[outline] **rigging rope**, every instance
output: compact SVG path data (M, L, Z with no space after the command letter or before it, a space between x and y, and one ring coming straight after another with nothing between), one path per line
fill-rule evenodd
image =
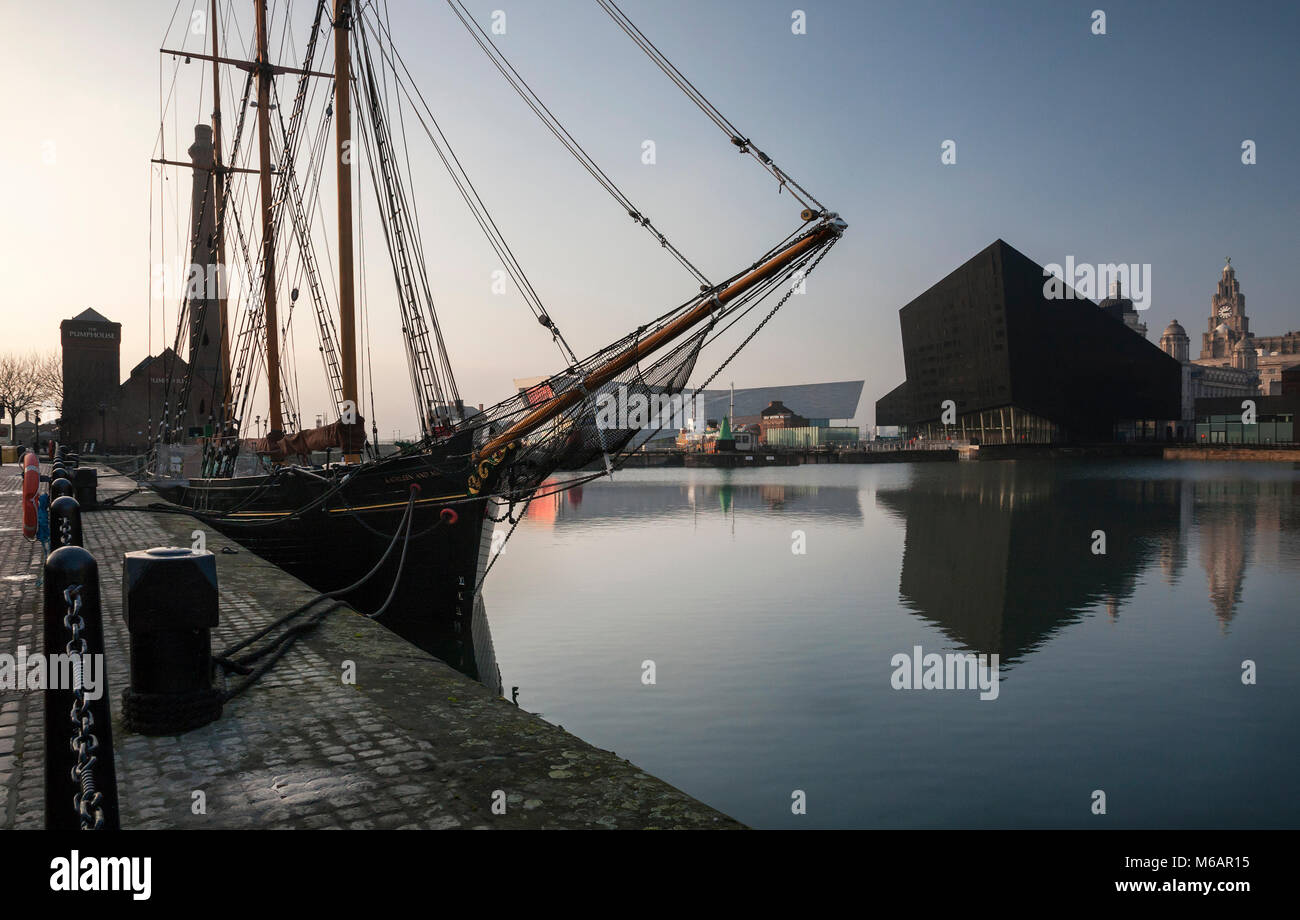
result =
M614 0L595 0L601 7L642 50L729 138L742 154L748 154L777 179L781 187L790 187L792 195L807 209L816 206L815 210L824 214L826 209L819 201L776 164L717 109L645 35L618 6Z
M597 164L542 101L504 55L491 41L480 25L475 22L461 0L447 0L453 12L491 62L549 130L588 172L626 211L631 218L643 227L699 281L702 290L712 290L715 286L653 224L649 217L645 216Z
M575 354L560 332L496 223L446 136L393 42L388 23L375 21L377 32L389 37L388 46L393 57L388 62L394 74L394 81L412 107L415 116L428 137L448 174L492 248L537 321L550 332L563 357L571 364L577 361ZM416 105L416 97L428 115L428 123ZM388 52L382 42L379 46L380 54L387 59ZM399 64L407 79L403 81L396 72ZM412 98L411 87L416 94Z

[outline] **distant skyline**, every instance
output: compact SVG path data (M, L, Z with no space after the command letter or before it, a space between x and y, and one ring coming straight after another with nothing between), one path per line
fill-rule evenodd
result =
M875 401L904 377L897 310L999 237L1038 263L1150 263L1149 340L1177 318L1197 343L1224 259L1232 256L1257 336L1300 328L1294 272L1300 177L1291 160L1300 142L1295 112L1300 6L1292 3L842 2L620 0L621 7L708 98L779 163L850 224L846 235L807 284L713 386L746 387L866 379L858 422L871 424ZM161 79L170 80L174 61L158 54L174 4L131 0L106 7L83 0L42 7L5 0L0 57L9 92L0 97L0 204L0 350L58 349L58 323L90 307L123 325L122 373L164 346L163 304L155 297L149 326L151 190ZM695 284L589 180L503 82L444 3L389 0L399 50L556 322L579 353L589 353L690 296ZM485 29L498 9L508 17L498 45L578 140L683 252L713 279L740 269L792 228L799 207L746 158L639 52L592 0L464 2ZM490 292L494 260L415 124L406 124L434 296L462 393L468 402L493 402L511 393L511 379L559 370L558 353L516 296ZM380 434L415 429L385 252L372 245L366 257ZM206 66L184 64L165 132L168 155L179 159L211 103L194 92ZM314 345L301 339L302 414L309 421L326 406ZM189 178L172 169L165 216L180 214ZM692 383L703 381L731 347L704 354ZM168 42L196 51L204 40L174 26ZM246 38L252 3L220 1L237 12ZM1094 8L1106 12L1106 35L1092 34ZM806 13L807 34L790 29L795 8ZM1242 164L1242 143L1254 141L1257 163ZM293 20L310 15L315 3L296 0ZM940 162L946 140L956 143L956 163ZM655 142L656 164L641 162L645 140ZM193 0L180 0L174 16L183 26ZM296 64L302 36L278 58ZM373 213L364 219L373 245L380 232ZM152 219L157 260L160 224L156 199Z

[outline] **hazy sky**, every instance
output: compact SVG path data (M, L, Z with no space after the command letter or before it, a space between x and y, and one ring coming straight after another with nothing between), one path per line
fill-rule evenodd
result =
M1300 3L855 1L621 0L624 10L730 119L851 226L807 286L721 378L742 386L866 378L860 420L871 422L874 400L903 379L897 309L999 236L1038 262L1150 263L1152 340L1172 317L1187 326L1196 355L1223 257L1232 255L1257 335L1300 328L1294 273L1300 193L1296 96ZM159 54L174 2L66 0L48 5L1 0L0 60L6 92L0 96L0 349L57 348L59 322L91 306L124 326L123 374L152 348L172 339L176 300L149 302L151 262L176 253L175 215L183 219L189 178L148 164L158 154L160 78L170 85L175 61ZM569 158L492 68L442 0L388 0L397 46L554 318L580 353L590 352L689 296L695 285ZM730 275L793 228L799 206L724 137L629 41L592 0L465 0L482 24L503 9L507 33L494 39L559 118L639 206L710 278ZM556 350L516 296L491 293L494 259L413 121L406 128L434 293L463 396L475 404L508 396L511 378L558 370ZM394 314L391 273L370 211L366 262L380 431L413 430L414 417ZM207 64L182 65L163 133L169 157L180 155L211 106L196 94ZM307 322L298 327L304 417L325 409L323 379ZM182 0L168 43L196 50L208 39L184 32L193 0ZM276 58L294 64L304 48L301 34ZM247 38L253 3L232 5ZM791 11L806 11L807 35L792 34ZM1245 138L1257 143L1257 165L1240 162ZM957 164L941 165L941 144L956 141ZM1106 12L1106 35L1091 33L1094 8ZM292 19L311 14L311 0L294 0ZM645 139L656 144L656 164L641 163ZM699 367L707 374L724 355L706 353ZM154 190L154 247L150 250L150 189Z

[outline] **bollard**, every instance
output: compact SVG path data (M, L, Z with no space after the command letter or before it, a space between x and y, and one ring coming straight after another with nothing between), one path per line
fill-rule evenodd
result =
M74 497L75 489L71 481L65 478L52 479L49 485L49 493L52 499L56 499L62 496Z
M73 471L72 481L74 486L74 494L77 501L83 511L93 510L97 508L97 469L90 467L85 468L79 468Z
M44 571L44 647L49 658L45 702L45 813L47 830L120 829L111 719L105 662L98 568L94 557L81 547L68 546L57 549L47 559ZM79 694L75 688L75 678L79 670L84 677L86 688Z
M224 694L212 686L211 628L219 623L219 610L215 557L210 551L170 547L125 553L122 580L124 618L130 635L130 685L123 695L123 720L129 730L148 735L176 735L199 727L220 718Z
M49 504L49 517L50 539L52 548L67 546L75 546L80 547L84 545L79 503L71 496L65 495L56 498Z
M60 464L56 463L52 469L48 477L49 483L61 478L72 481L72 476L66 468Z

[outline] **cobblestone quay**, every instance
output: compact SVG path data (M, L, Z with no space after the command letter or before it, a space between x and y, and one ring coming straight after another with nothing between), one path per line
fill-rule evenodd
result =
M84 514L85 543L99 562L122 825L124 829L187 828L738 828L740 824L630 764L519 708L359 614L338 610L304 638L251 689L228 702L221 720L178 737L149 737L128 733L121 721L121 693L128 683L128 637L121 613L121 565L125 551L168 545L189 546L197 522L187 516L128 510L102 510ZM207 547L217 555L222 624L212 632L214 650L232 644L314 596L307 586L208 528ZM0 654L16 656L20 645L33 655L42 649L40 546L21 537L19 468L0 466ZM0 829L43 827L43 716L41 691L0 689ZM130 490L131 481L102 466L99 470L101 497ZM125 499L123 506L143 507L157 497L145 492ZM344 661L355 662L356 684L343 683ZM506 814L493 813L494 792L505 792Z

